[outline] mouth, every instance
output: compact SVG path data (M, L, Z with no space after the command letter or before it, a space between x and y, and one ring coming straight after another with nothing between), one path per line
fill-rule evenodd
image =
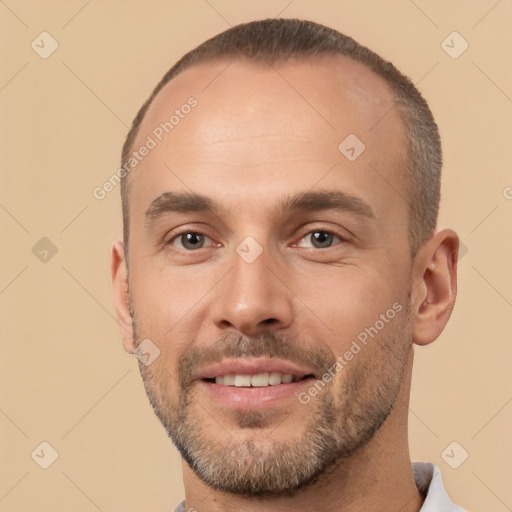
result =
M264 373L250 374L236 374L220 375L213 378L204 378L203 381L223 386L236 387L257 387L259 388L293 383L314 377L313 373L302 376L286 373L286 374L278 372L262 372Z
M240 357L227 360L204 369L195 375L195 380L209 397L215 402L231 409L248 411L266 409L280 405L286 401L296 400L296 395L306 387L311 385L317 377L311 368L302 368L288 361L269 358L258 358Z

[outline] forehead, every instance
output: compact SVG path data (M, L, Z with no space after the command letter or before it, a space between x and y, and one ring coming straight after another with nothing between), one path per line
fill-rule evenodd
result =
M238 191L236 197L242 198L244 190L254 198L259 190L261 201L271 200L271 193L279 188L310 187L321 178L324 186L340 186L351 192L362 186L371 202L385 203L407 185L403 171L406 148L402 121L396 109L394 95L384 80L362 64L342 56L324 56L301 60L270 63L256 63L243 60L209 62L187 69L168 83L155 98L141 124L133 149L137 149L151 137L155 145L130 176L130 203L135 197L146 207L153 198L165 191L192 189L200 193L214 191L223 184L225 199L233 198L232 190L226 190L225 185L229 183ZM361 156L354 160L349 159L362 150ZM335 172L327 172L335 165Z
M171 80L159 93L148 110L142 122L139 135L147 133L169 116L192 96L200 101L202 114L218 117L219 122L234 115L245 115L247 119L267 121L265 129L272 127L276 130L291 128L289 121L302 119L308 124L307 128L336 129L343 125L375 136L386 134L391 127L398 132L402 130L400 116L393 108L396 101L394 95L385 81L366 66L348 57L327 55L301 59L293 59L271 63L250 61L245 59L225 60L203 63L187 69ZM201 120L206 142L212 142L225 135L225 131L212 130L221 125L205 125L203 116ZM236 129L239 134L243 127L237 124ZM381 124L382 117L386 117L386 122ZM248 129L255 128L247 125Z

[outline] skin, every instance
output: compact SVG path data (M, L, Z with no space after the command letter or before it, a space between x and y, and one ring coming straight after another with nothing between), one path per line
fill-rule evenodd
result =
M399 197L411 195L404 170L405 146L402 121L393 106L393 97L385 83L364 66L343 56L269 65L236 61L201 64L183 72L160 92L143 121L134 147L139 147L156 126L193 95L199 104L137 167L130 177L129 279L123 243L113 243L111 270L115 306L126 352L133 353L138 339L151 338L160 349L160 356L151 366L155 396L177 406L179 360L191 349L214 346L224 335L254 337L266 331L300 341L300 348L315 347L334 357L344 353L360 332L371 325L394 303L411 306L399 315L403 333L395 347L403 354L403 371L391 413L372 439L299 493L279 497L249 498L209 488L184 461L183 468L187 510L192 506L198 511L384 510L419 511L422 501L413 480L407 437L407 418L414 345L425 345L437 339L449 319L456 295L457 234L447 229L436 232L411 260L408 235L408 204ZM217 403L197 385L193 385L191 412L215 443L252 441L265 452L284 440L299 440L319 400L303 406L294 398L275 406L265 426L241 428L240 418ZM332 210L278 213L276 208L285 195L311 191L338 191L356 196L371 207L374 218ZM356 372L368 371L361 393L378 389L390 357L382 341L394 333L392 322L333 379L332 389L342 389ZM144 216L153 200L165 192L193 192L207 196L219 206L217 214L196 211L164 214L148 226ZM361 156L351 163L337 149L341 141L352 132L367 145ZM252 263L245 262L234 249L248 236L254 237L264 252ZM175 236L183 231L204 233L208 237L202 249L186 251ZM318 230L337 233L330 248L315 248L308 233ZM130 305L136 313L137 333L133 327ZM371 129L387 113L384 120Z

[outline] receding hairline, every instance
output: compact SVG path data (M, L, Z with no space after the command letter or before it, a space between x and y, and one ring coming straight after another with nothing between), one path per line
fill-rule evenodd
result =
M144 137L148 121L155 109L162 100L163 96L169 94L169 88L173 86L176 80L186 79L187 74L196 72L201 68L205 69L219 67L221 68L220 73L214 76L212 81L222 79L222 73L228 66L239 65L249 68L258 68L276 72L275 67L318 61L321 65L326 65L329 60L338 61L337 68L342 67L344 63L365 71L375 79L375 83L385 91L390 100L390 108L383 114L388 115L396 115L399 120L403 145L408 145L405 137L406 123L402 115L393 108L398 99L396 92L387 80L370 66L349 55L330 53L326 53L301 56L303 55L280 56L270 61L262 58L256 59L244 55L228 56L216 56L195 62L185 67L163 84L146 107L143 117L139 121L137 128L128 148L128 152L132 151L140 138ZM340 96L333 96L333 102L337 101ZM126 186L131 180L127 174Z
M327 65L329 61L337 62L338 68L346 64L355 66L355 74L358 70L363 70L373 77L380 91L384 91L390 100L390 108L385 115L395 115L399 123L400 131L396 133L396 138L404 153L399 155L398 151L394 151L400 178L398 185L403 190L405 194L409 195L412 188L412 184L407 174L407 163L408 141L405 134L406 122L400 112L393 108L399 98L387 80L368 65L349 55L326 52L312 55L303 55L281 56L272 60L272 66L278 69L283 65L292 65L307 62L319 62L323 65ZM241 54L231 57L222 55L213 57L193 63L182 69L165 83L151 99L144 112L144 116L140 120L130 148L137 147L137 141L144 138L148 129L147 122L158 103L169 99L162 100L162 98L172 94L169 90L177 80L188 79L187 74L197 72L198 69L219 68L223 70L226 66L239 64L248 68L259 68L268 69L269 61L262 59L254 59ZM128 204L131 187L130 184L133 178L130 173L124 180L125 190L125 199ZM340 101L341 93L332 96L331 104ZM153 126L149 123L149 132ZM215 79L222 79L222 74ZM135 169L136 173L142 169Z

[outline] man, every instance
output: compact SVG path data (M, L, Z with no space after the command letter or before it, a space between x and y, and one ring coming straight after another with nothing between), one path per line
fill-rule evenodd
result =
M113 243L111 268L115 305L126 351L137 355L146 390L155 412L182 456L186 498L177 511L445 511L463 510L448 499L437 467L425 463L411 464L406 433L414 345L425 345L437 339L450 317L456 294L457 234L451 230L436 231L440 181L441 153L438 131L427 104L409 80L374 53L334 30L306 21L280 19L241 24L209 40L182 58L164 77L136 117L123 149L122 185L124 241Z

